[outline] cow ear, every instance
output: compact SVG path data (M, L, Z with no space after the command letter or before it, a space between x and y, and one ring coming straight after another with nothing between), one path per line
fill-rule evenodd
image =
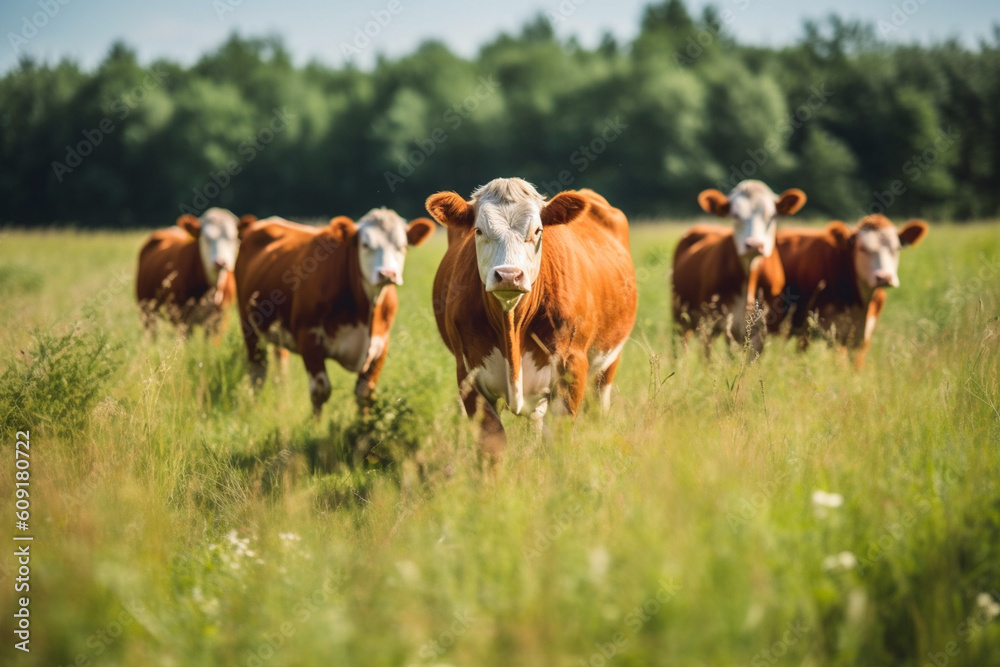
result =
M570 192L562 192L546 203L541 212L541 218L543 226L561 225L570 223L582 216L587 210L589 206L587 200L577 194Z
M846 224L839 220L835 220L827 225L826 230L833 238L840 242L846 242L852 235L852 231L848 228Z
M728 217L730 210L730 206L729 201L726 195L717 189L707 189L698 194L698 202L700 207L706 212L721 217Z
M799 211L805 204L807 199L805 193L801 190L796 188L792 188L781 193L776 202L776 209L779 214L788 216L793 215Z
M433 234L435 226L432 220L422 217L410 222L407 229L407 238L409 246L418 246L424 243Z
M240 217L237 226L238 239L242 240L245 234L253 223L257 222L258 219L255 215L247 214Z
M922 220L911 220L902 227L898 232L900 243L904 246L913 246L918 244L926 235L928 231L928 224Z
M436 221L445 226L463 228L470 228L475 222L473 208L461 196L454 192L440 192L430 196L425 203L426 209Z
M183 214L176 221L177 226L188 232L192 237L196 239L199 237L201 229L201 224L199 219L190 214Z
M344 243L351 241L357 230L356 223L346 216L338 216L331 219L329 226L333 234L333 239L339 243Z

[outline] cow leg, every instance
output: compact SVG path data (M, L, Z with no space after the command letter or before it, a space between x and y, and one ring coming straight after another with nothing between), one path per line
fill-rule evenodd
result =
M600 402L603 414L607 415L610 410L610 401L613 382L621 358L620 354L603 372L598 374L595 378L595 386Z
M565 384L564 403L567 413L575 417L583 400L586 390L589 366L586 356L578 352L571 353L564 363L563 380Z
M252 387L256 388L261 386L266 378L267 370L266 343L260 339L256 329L245 319L240 322L248 357L248 370Z
M287 379L288 371L288 359L289 355L288 350L276 344L273 348L273 356L279 372L275 376L275 382Z
M325 360L325 351L321 343L317 342L317 337L306 328L303 328L297 340L298 349L302 357L309 379L309 388L314 417L318 418L321 413L323 404L329 399L331 392L331 385L326 371Z
M694 329L685 329L681 335L682 349L683 353L687 353L688 348L690 340L694 333Z
M473 379L465 370L460 362L457 369L458 386L461 400L467 417L471 420L475 420L480 410L482 414L478 442L480 452L490 463L496 463L499 459L506 446L506 435L500 418L494 407L487 401L482 398L472 383Z
M157 317L154 308L144 304L140 305L140 321L145 332L145 333L150 339L155 341L157 336Z
M355 389L355 394L359 410L362 416L368 416L371 407L374 403L374 391L387 355L388 345L388 341L386 341L381 354L371 362L368 369L359 374Z

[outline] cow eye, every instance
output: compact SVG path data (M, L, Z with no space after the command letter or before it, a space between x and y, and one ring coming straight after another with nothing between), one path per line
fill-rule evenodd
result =
M482 236L483 233L481 229L480 228L476 228L475 231L476 236Z

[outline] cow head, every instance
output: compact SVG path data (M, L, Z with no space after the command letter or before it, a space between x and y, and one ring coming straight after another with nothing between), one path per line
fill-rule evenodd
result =
M441 192L429 197L426 203L427 209L435 219L446 226L474 230L475 245L479 274L486 291L496 297L504 311L512 310L525 294L530 292L537 279L541 267L543 230L551 226L570 223L586 212L587 201L573 192L562 192L547 202L530 183L518 178L500 178L478 188L468 202L455 192Z
M737 253L746 263L758 256L769 257L774 250L777 227L776 220L778 215L792 215L799 211L806 202L806 195L799 189L788 189L778 196L765 183L754 180L745 180L738 184L727 196L718 190L709 189L699 193L698 202L702 209L708 213L722 217L733 217L735 226L733 238Z
M378 208L370 211L358 221L355 241L358 252L359 264L366 290L373 293L390 284L403 285L403 270L408 246L419 246L433 233L434 225L432 221L426 218L418 218L409 223L394 211L386 208Z
M197 240L206 276L210 282L222 284L234 267L238 243L237 225L239 220L231 211L219 208L211 208L204 212L200 219L188 214L180 216L176 224Z
M900 249L905 246L915 245L921 241L928 231L928 226L923 220L913 220L897 229L889 219L882 215L875 214L864 217L859 222L852 235L854 268L859 284L869 290L882 287L899 287L898 269Z

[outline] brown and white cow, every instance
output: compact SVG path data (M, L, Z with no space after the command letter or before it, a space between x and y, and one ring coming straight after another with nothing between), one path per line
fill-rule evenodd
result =
M898 269L900 248L919 244L929 229L923 220L913 220L897 229L886 216L876 214L863 217L852 231L841 221L835 221L821 229L788 229L777 232L777 248L785 271L786 287L785 301L798 304L791 312L790 332L799 337L801 349L807 347L810 316L830 341L840 345L842 350L852 349L856 367L862 367L877 321L886 301L886 289L899 286ZM769 326L774 333L789 325L781 320L773 320Z
M387 354L390 331L398 306L397 286L402 284L407 247L421 245L434 231L434 222L423 217L408 223L391 209L379 208L368 213L356 223L346 216L335 217L324 227L311 227L275 217L251 223L241 230L241 250L236 264L239 310L250 366L251 380L256 386L266 377L266 343L272 343L301 355L307 372L314 415L318 415L332 392L324 361L330 357L358 376L355 391L360 411L366 412Z
M747 333L748 317L757 301L765 305L784 288L784 278L780 258L774 250L778 215L794 215L806 203L806 196L800 189L788 189L778 196L763 182L745 179L727 195L715 189L704 190L697 197L702 210L717 216L733 218L733 226L698 224L682 237L674 253L672 282L672 301L674 320L686 342L695 331L705 335L706 351L715 335L723 333L733 342L742 343ZM764 325L754 321L750 335L753 347L759 353L763 344Z
M217 332L225 322L225 310L233 300L236 290L233 273L238 243L237 234L238 220L232 212L219 208L210 208L199 218L186 214L179 217L175 227L156 231L151 234L140 250L136 285L136 291L144 326L151 333L155 331L155 316L164 316L186 333L192 325L202 325L208 332Z
M628 222L623 213L592 190L566 191L546 201L529 182L516 178L500 178L477 189L468 201L453 191L429 196L426 207L434 218L449 228L449 246L436 273L433 290L434 308L439 332L456 359L458 385L468 417L476 416L482 396L483 419L479 442L487 454L498 454L507 440L498 412L505 406L516 415L526 415L540 423L552 400L574 416L581 405L589 379L593 381L606 410L622 350L635 322L637 303L635 271L629 252Z

